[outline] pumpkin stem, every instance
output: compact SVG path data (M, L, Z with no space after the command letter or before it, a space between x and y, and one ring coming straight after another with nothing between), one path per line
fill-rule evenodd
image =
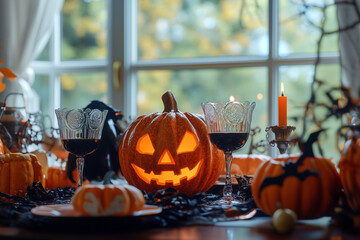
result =
M174 94L170 91L168 91L162 95L162 99L164 106L164 111L162 112L176 112L180 111L178 109L176 100Z

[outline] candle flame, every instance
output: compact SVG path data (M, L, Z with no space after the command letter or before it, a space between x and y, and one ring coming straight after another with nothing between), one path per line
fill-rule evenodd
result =
M281 86L281 96L284 96L284 86L282 81Z
M234 96L230 96L229 101L230 99L230 103L231 102L235 101L235 97Z

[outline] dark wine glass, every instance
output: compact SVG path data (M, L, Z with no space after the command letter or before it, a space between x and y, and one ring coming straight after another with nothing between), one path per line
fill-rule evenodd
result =
M97 109L70 109L70 110L66 109L56 109L55 111L57 118L59 126L61 140L64 147L67 150L77 156L76 162L78 175L77 180L77 185L79 188L82 184L83 178L84 156L88 155L96 150L100 142L103 127L106 117L108 111L106 110L102 111Z
M225 184L223 192L223 197L214 203L224 205L230 205L239 203L241 202L233 198L232 193L231 173L232 157L232 152L242 148L245 144L248 138L251 127L252 114L256 105L255 102L244 102L233 101L229 102L223 102L213 103L209 102L201 104L203 109L208 132L212 143L224 152L226 164L226 173Z

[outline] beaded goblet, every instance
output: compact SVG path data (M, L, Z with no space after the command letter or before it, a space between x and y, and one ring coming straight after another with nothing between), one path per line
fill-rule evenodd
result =
M252 114L256 105L255 102L246 102L230 101L232 102L205 103L201 104L204 112L207 128L211 141L215 145L224 152L226 164L226 175L225 184L223 192L223 197L219 200L215 202L216 204L225 205L225 206L239 203L241 202L233 198L232 193L231 174L232 156L232 152L241 148L244 146L248 138L251 127Z
M82 185L83 177L84 157L96 150L100 142L103 127L106 117L108 111L106 110L102 111L97 109L68 109L64 108L55 110L59 126L61 140L63 145L66 150L76 155L77 175L77 185L78 187Z

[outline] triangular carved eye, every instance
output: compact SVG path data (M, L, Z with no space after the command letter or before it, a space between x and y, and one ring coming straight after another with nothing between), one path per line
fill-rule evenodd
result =
M193 152L198 146L199 145L197 137L192 133L187 131L186 132L182 140L181 141L179 146L177 150L177 154L179 154L189 152Z
M137 143L136 149L139 153L143 154L152 155L154 154L155 150L152 143L149 135L147 134L146 134L140 138Z

